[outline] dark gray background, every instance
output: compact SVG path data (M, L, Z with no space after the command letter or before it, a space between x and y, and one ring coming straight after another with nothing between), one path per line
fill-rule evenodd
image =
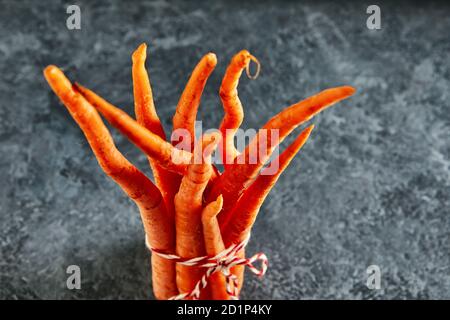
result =
M44 81L41 70L49 63L60 65L70 77L95 90L132 114L131 53L142 41L149 44L148 64L159 114L168 131L177 100L192 69L203 54L213 50L218 56L219 64L208 83L199 114L207 127L217 127L223 114L217 92L225 68L232 55L243 48L249 49L262 63L262 75L254 82L243 77L239 89L246 113L244 128L257 128L284 107L328 87L349 84L359 89L356 96L314 118L316 129L303 151L293 162L265 203L255 226L248 254L263 250L270 258L270 269L262 282L248 273L242 299L425 298L450 298L450 206L449 111L450 89L450 8L443 3L378 2L382 11L382 31L371 31L366 28L368 2L335 3L323 1L288 2L262 1L184 2L116 1L76 2L82 9L82 31L70 31L65 27L67 1L3 1L0 6L0 298L102 298L151 298L149 259L137 210L117 186L102 173L81 132ZM142 169L149 173L145 157L120 135L114 133L118 147ZM65 268L71 264L80 265L82 272L82 290L67 291ZM366 269L371 264L379 265L382 272L382 289L374 292L365 287Z

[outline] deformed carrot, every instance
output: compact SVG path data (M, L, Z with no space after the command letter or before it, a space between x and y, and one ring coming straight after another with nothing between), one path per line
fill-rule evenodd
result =
M210 134L205 134L196 145L192 159L185 176L182 179L179 191L175 197L175 217L176 239L176 255L186 258L191 258L203 256L206 252L204 243L201 218L203 201L203 194L212 172L211 165L211 154L220 140L220 133L214 133ZM192 290L205 271L204 269L190 266L177 265L177 282L178 288L181 293L188 292ZM204 290L203 297L208 296L207 290Z
M282 142L284 138L298 126L312 118L316 114L330 106L352 95L356 90L349 86L345 86L325 90L313 96L291 106L282 111L267 122L249 144L241 155L237 157L233 165L228 168L217 180L208 197L208 202L212 201L221 193L225 201L222 211L218 216L219 222L221 226L228 220L228 215L232 207L237 201L243 192L255 178L277 145ZM256 163L249 163L247 160L254 156L253 152L261 149L262 144L269 147L265 149L263 155L259 152ZM279 137L276 141L271 141L271 134L274 129ZM265 136L268 141L263 141Z
M48 66L44 71L44 75L54 92L61 100L84 133L103 171L114 180L139 207L145 230L151 245L169 252L173 252L175 245L175 233L173 220L167 216L164 204L159 190L149 179L126 159L117 149L109 132L94 107L72 88L72 85L60 69L55 66ZM159 299L166 299L178 293L175 281L175 268L174 263L156 256L152 256L153 284L155 296Z
M259 175L249 188L245 190L243 194L230 213L228 222L225 222L221 230L224 237L224 241L226 246L239 243L245 239L249 233L253 225L259 210L265 199L275 184L282 173L288 166L291 161L306 142L315 126L311 125L301 132L297 138L286 148L276 161L278 162L278 169L274 174L266 175L263 173Z
M204 237L206 252L209 256L215 256L225 250L225 248L220 231L219 225L216 216L221 211L223 203L223 199L220 195L216 200L210 203L203 209L202 216L203 235ZM210 278L209 282L212 293L212 298L215 300L226 300L230 299L226 289L226 283L224 275L216 271Z
M135 104L135 113L137 121L141 125L164 140L166 140L166 136L155 108L154 104L153 95L148 74L145 66L147 46L143 42L135 51L132 56L132 67L133 89ZM149 157L148 159L154 176L155 182L161 191L169 214L174 215L174 209L173 198L178 189L181 177L175 173L169 171L159 165L156 161Z
M173 117L173 132L182 129L189 135L190 145L188 151L192 152L195 141L195 121L202 94L208 79L217 64L217 59L215 53L208 53L202 58L193 71L191 76L189 79L177 105L175 114ZM176 143L177 141L172 142Z
M76 83L74 86L109 122L126 136L132 142L150 157L156 161L161 166L169 170L180 174L184 174L190 161L192 154L189 152L175 148L168 142L162 139L139 124L129 116L125 112L111 104L90 90Z
M223 147L221 151L222 161L226 169L232 162L239 152L235 148L233 139L236 132L242 123L244 115L242 104L238 96L238 91L237 89L240 77L243 71L249 64L252 60L256 62L259 69L259 61L246 50L242 50L233 57L226 71L222 81L219 93L220 97L225 113L219 129L222 135L222 143Z

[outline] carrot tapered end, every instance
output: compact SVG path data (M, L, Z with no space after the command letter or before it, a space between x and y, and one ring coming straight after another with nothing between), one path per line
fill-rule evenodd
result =
M313 124L309 126L305 129L304 129L298 138L299 140L300 138L300 136L303 136L305 140L306 139L307 139L315 127L315 125Z
M62 80L63 84L68 85L70 86L70 82L66 77L64 74L57 66L53 65L48 65L44 70L44 75L49 84L53 87L53 85L57 82Z
M216 217L221 210L223 205L223 199L222 195L219 195L216 200L208 204L203 211L202 219L205 223Z
M132 61L134 61L135 62L144 60L145 61L147 54L147 47L146 43L143 43L133 52L132 57Z
M202 58L210 68L214 68L217 64L217 58L215 54L211 52L207 54Z
M75 95L73 89L72 84L62 71L57 66L53 65L48 65L44 70L44 76L52 89L59 98L65 104L73 99Z
M341 89L348 95L346 96L350 96L354 94L355 92L356 94L356 89L354 87L350 86L342 86Z

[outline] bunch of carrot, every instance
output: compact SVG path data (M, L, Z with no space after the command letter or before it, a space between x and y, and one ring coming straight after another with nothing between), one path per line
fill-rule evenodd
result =
M204 135L196 142L194 125L203 89L217 62L215 54L209 53L202 58L193 71L179 100L173 120L173 131L180 130L187 133L182 137L191 146L189 150L177 147L177 141L168 142L155 108L150 81L145 66L147 46L142 43L132 55L132 73L136 120L92 91L78 84L72 84L56 66L48 66L44 71L45 77L53 90L66 107L85 135L103 171L117 183L139 208L147 239L151 247L186 258L192 258L207 255L214 256L233 244L240 243L248 236L262 203L281 174L307 140L313 128L309 125L276 159L280 165L274 174L263 174L264 166L279 143L297 127L327 107L352 95L355 91L352 87L346 86L328 89L287 108L268 121L241 154L234 146L234 136L243 121L243 110L237 91L239 79L244 69L248 72L251 61L258 62L248 51L242 50L233 57L225 73L220 89L220 96L225 114L218 132ZM152 253L152 278L154 294L157 299L166 299L191 290L204 273L204 269L177 264ZM146 154L154 174L154 183L125 158L116 147L110 134L102 120L100 114ZM229 299L225 286L225 277L220 273L215 273L201 294L201 299ZM278 138L260 152L257 161L249 162L252 150L258 149L266 131L278 130ZM218 146L225 168L222 174L211 162L211 155ZM244 267L240 265L232 270L242 284ZM243 249L239 256L246 255Z

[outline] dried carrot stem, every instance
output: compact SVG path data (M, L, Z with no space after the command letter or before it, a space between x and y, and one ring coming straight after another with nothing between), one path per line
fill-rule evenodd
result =
M71 83L65 76L61 70L54 66L48 66L44 71L44 75L55 94L59 97L83 132L104 172L114 180L139 207L145 231L152 246L156 247L169 252L173 252L175 245L175 233L173 220L167 216L160 192L150 180L124 157L116 147L110 134L96 110L84 97L74 90ZM166 299L178 293L175 281L175 267L173 262L161 258L153 255L152 259L153 277L153 287L155 295L158 299Z
M230 165L238 154L238 152L235 147L233 139L236 132L242 123L244 116L242 104L238 96L238 91L237 89L240 77L244 69L247 68L252 60L256 62L259 68L259 61L246 50L242 50L233 57L227 69L221 84L219 93L225 113L219 129L222 135L222 141L223 147L221 151L222 161L224 165L225 169Z
M210 160L213 151L220 139L220 134L215 133L208 135L204 135L196 145L192 159L185 176L182 179L179 191L175 197L175 218L176 240L176 255L186 258L192 258L205 255L205 248L202 230L201 213L202 215L203 194L212 172ZM177 275L177 285L180 292L187 292L192 290L205 271L205 269L188 266L176 265ZM203 297L208 297L208 291L203 291Z
M220 195L216 200L210 203L203 209L202 216L203 235L204 237L206 252L209 256L215 256L225 250L225 248L216 216L221 211L223 203L223 199ZM212 293L212 299L217 300L229 300L230 298L226 289L226 281L224 275L221 273L216 272L211 277L209 282Z
M174 148L169 142L165 141L139 124L129 116L125 112L111 104L90 90L76 83L74 86L110 123L120 131L132 142L150 157L156 161L162 167L179 174L184 174L190 161L192 153Z
M310 119L319 112L336 103L352 95L356 90L349 86L345 86L325 90L317 94L287 108L275 116L266 123L246 148L242 155L237 157L233 165L226 170L215 183L208 197L208 202L212 201L221 193L225 201L222 211L218 216L219 223L221 226L226 223L229 217L230 210L237 201L243 192L255 178L277 145L283 141L283 139L299 125ZM259 154L256 163L252 164L248 162L254 150L259 150L262 143L268 146L265 150L263 155ZM275 141L271 141L271 130L278 130L278 139ZM267 144L263 141L265 136L267 136Z
M189 151L192 152L195 141L195 122L202 94L208 79L217 64L217 59L215 53L208 53L202 58L193 71L179 100L173 120L173 131L181 129L186 130L189 135L190 142L191 142Z
M161 139L166 140L166 136L155 108L151 86L148 74L145 66L147 46L143 42L132 55L132 67L133 89L135 104L135 113L137 122L154 134L158 135ZM173 199L178 189L181 177L175 173L169 171L162 167L154 160L150 157L148 157L149 162L153 172L155 182L161 191L168 211L170 215L174 215L174 208Z
M291 143L275 161L278 161L278 169L274 174L266 175L263 173L259 175L249 188L245 190L243 194L230 213L230 217L229 222L224 224L221 230L224 237L224 242L226 246L241 242L247 237L255 221L260 208L269 193L277 181L280 176L288 166L291 161L306 142L315 126L311 125L301 132L294 142Z

